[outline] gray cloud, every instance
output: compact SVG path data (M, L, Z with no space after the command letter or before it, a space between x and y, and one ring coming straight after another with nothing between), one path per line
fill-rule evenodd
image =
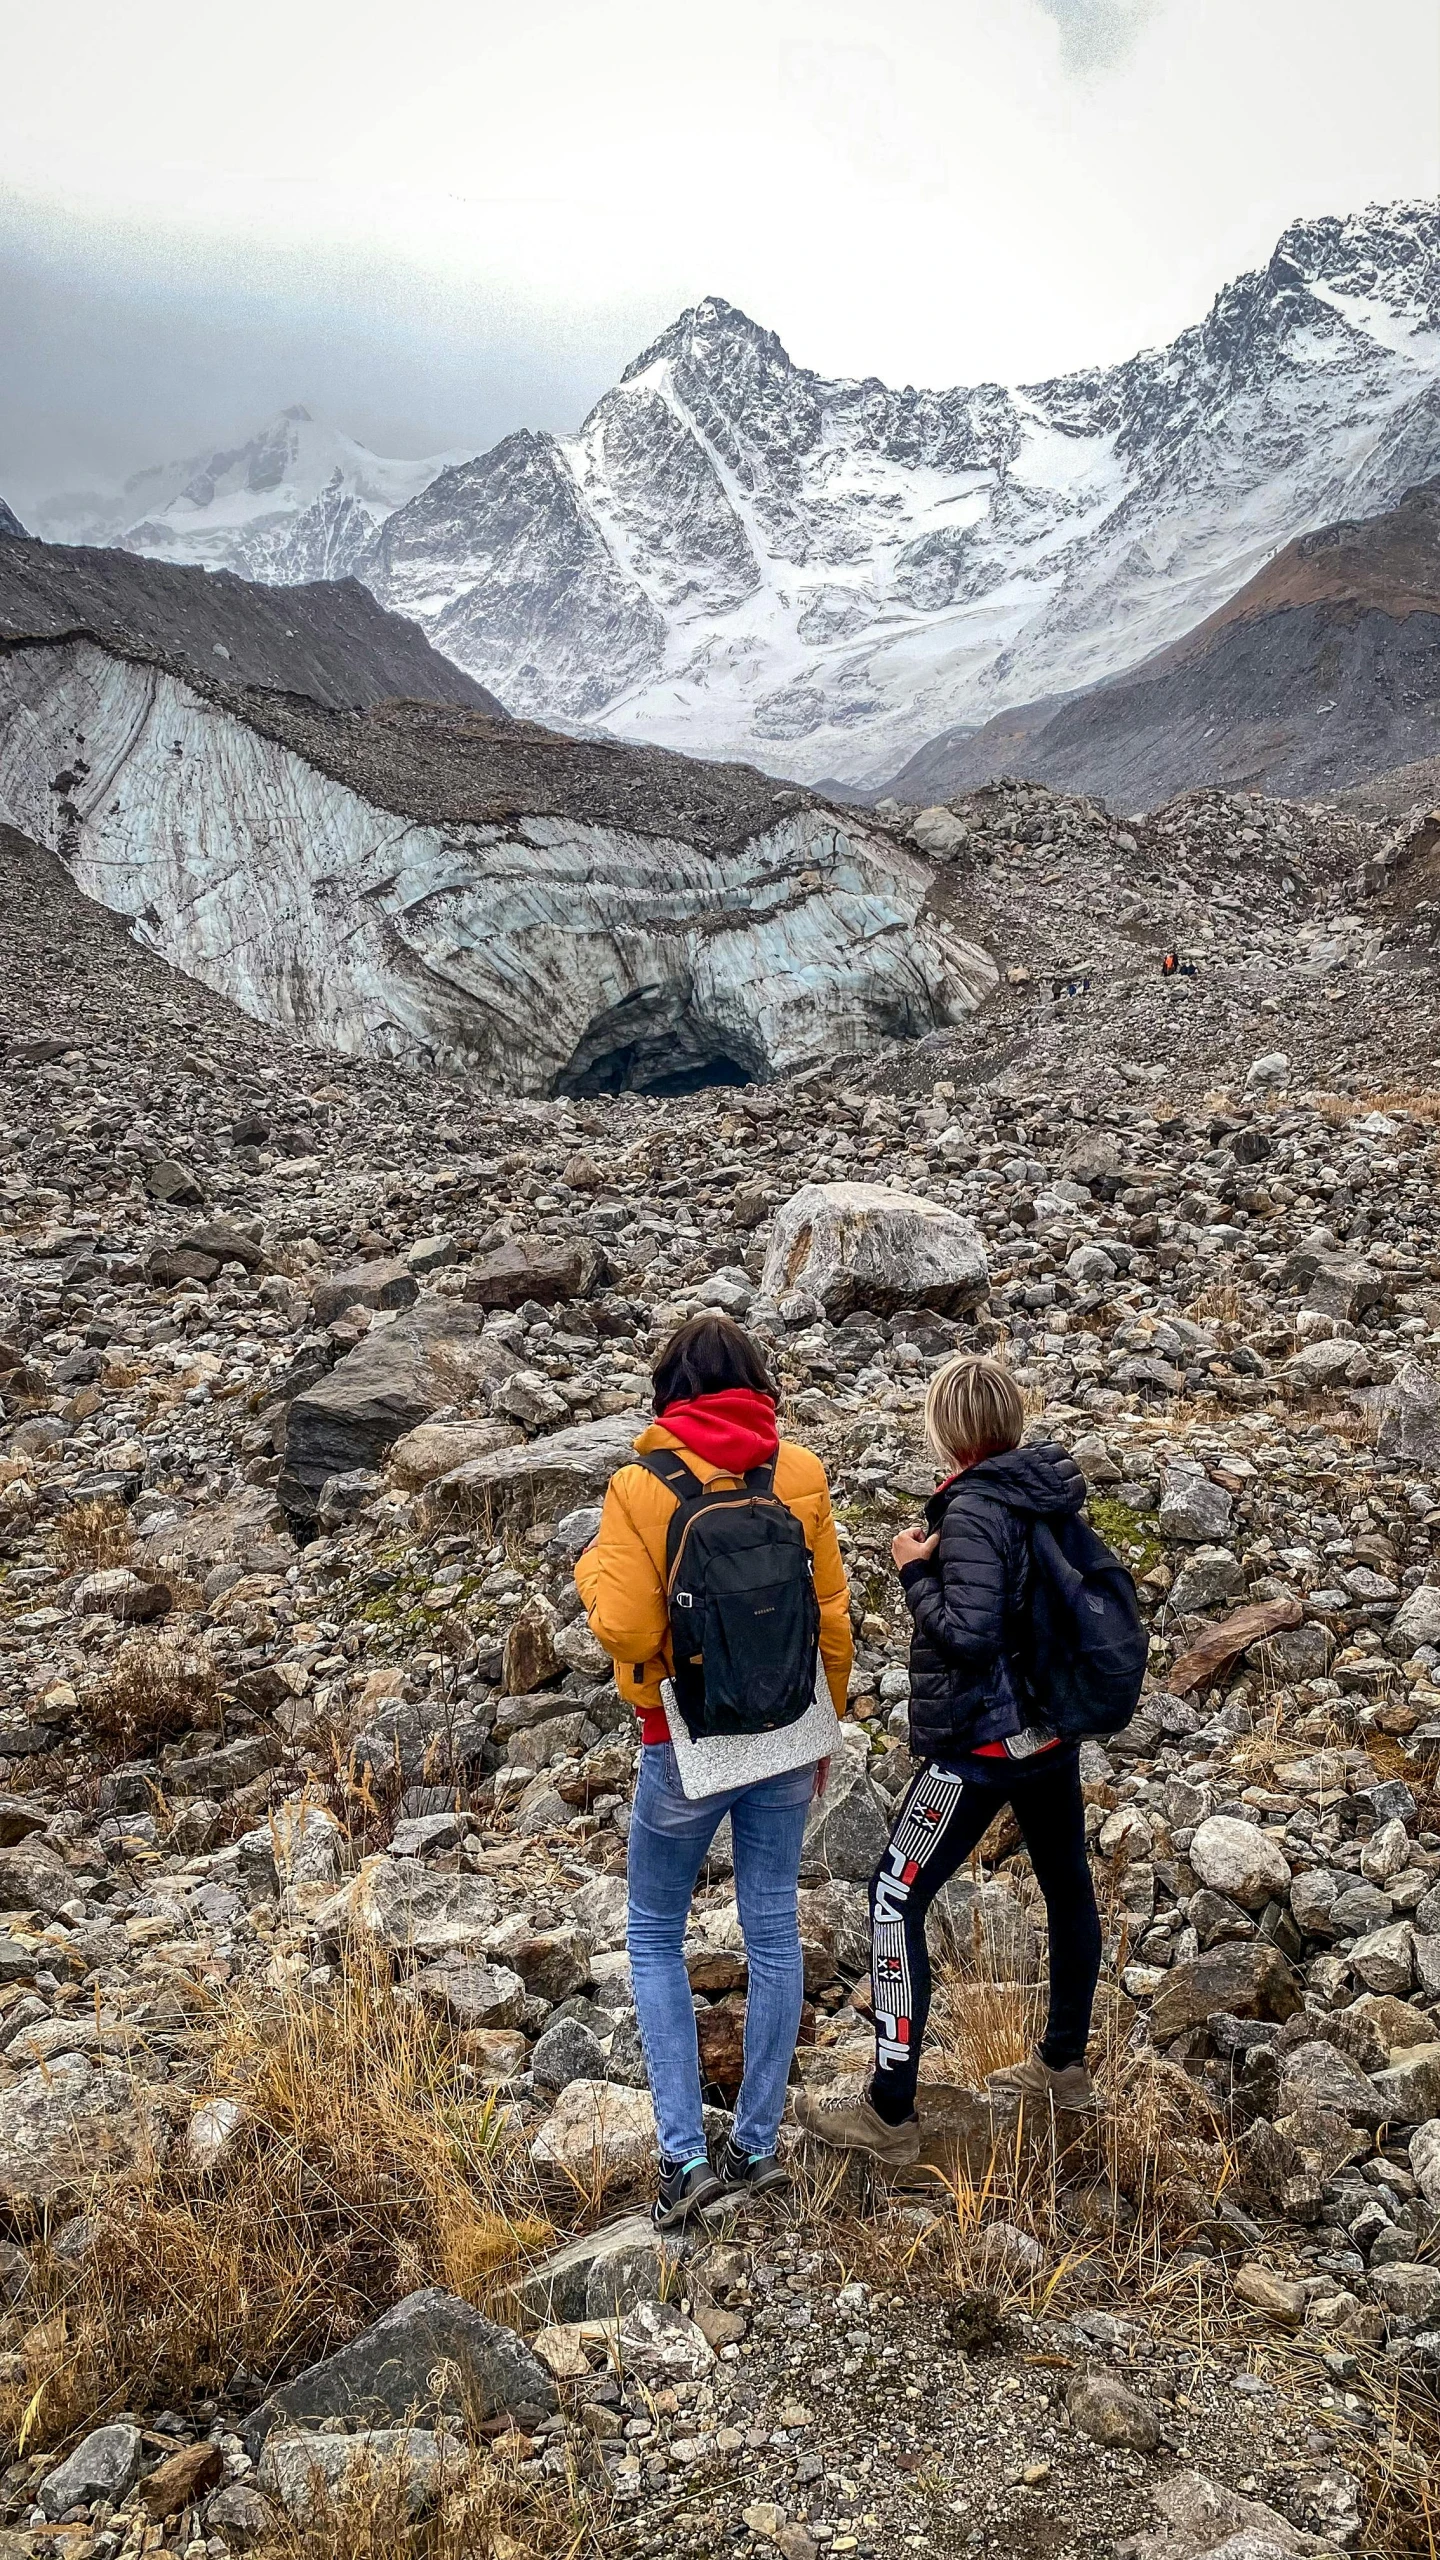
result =
M121 250L104 230L39 224L0 198L0 493L21 517L53 494L122 479L140 467L231 443L296 401L387 455L481 451L521 421L568 433L634 352L673 316L671 301L634 296L561 333L478 292L467 295L372 261L299 266L137 242Z
M1159 4L1159 0L1039 0L1039 6L1060 27L1064 57L1070 66L1081 71L1103 68L1118 60Z

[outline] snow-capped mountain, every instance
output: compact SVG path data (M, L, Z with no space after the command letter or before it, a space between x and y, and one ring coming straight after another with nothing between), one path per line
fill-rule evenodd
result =
M1440 204L1424 202L1293 224L1266 266L1223 289L1206 318L1167 347L1113 366L1012 390L992 385L935 392L824 378L793 364L776 337L718 298L687 312L634 362L570 441L526 431L439 475L384 523L359 573L516 712L716 755L741 755L803 779L883 777L939 729L984 721L1006 706L1094 682L1190 630L1297 533L1383 508L1440 467Z
M52 499L40 510L36 531L51 541L108 545L174 563L227 569L270 584L349 576L388 515L423 489L445 465L445 456L415 461L383 458L294 405L245 442L231 449L147 468L110 493L78 493Z

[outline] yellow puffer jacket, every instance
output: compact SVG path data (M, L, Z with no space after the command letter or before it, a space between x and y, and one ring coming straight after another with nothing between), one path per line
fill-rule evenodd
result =
M608 1486L597 1536L576 1562L575 1577L593 1634L614 1661L618 1691L642 1715L646 1741L668 1739L659 1687L673 1668L665 1583L667 1529L677 1497L648 1470L627 1465L618 1470ZM836 1536L827 1479L821 1461L805 1447L781 1441L775 1465L774 1491L801 1522L813 1562L814 1584L820 1610L820 1652L836 1713L844 1714L853 1653L848 1586ZM661 1423L644 1429L633 1445L638 1453L677 1450L699 1480L706 1483L728 1471L698 1456Z

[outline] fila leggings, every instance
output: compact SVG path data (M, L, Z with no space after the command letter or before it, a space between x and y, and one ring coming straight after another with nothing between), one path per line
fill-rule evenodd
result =
M1101 1957L1101 1931L1086 1849L1078 1750L1071 1745L1030 1763L995 1762L996 1779L981 1781L934 1764L921 1770L908 1788L870 1891L872 1930L872 1993L876 2024L876 2070L870 2096L879 2114L894 2123L914 2111L921 2045L932 1998L926 1922L932 1900L976 1847L1005 1803L1012 1805L1045 1902L1049 1927L1050 1975L1048 2024L1040 2050L1046 2063L1056 2070L1084 2060Z

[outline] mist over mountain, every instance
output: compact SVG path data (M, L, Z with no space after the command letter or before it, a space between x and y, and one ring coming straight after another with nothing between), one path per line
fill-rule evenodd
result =
M113 490L62 492L39 509L36 530L52 541L116 546L167 562L228 569L244 577L285 585L352 574L387 515L426 486L444 466L444 457L412 461L385 459L294 404L237 445L146 468Z

